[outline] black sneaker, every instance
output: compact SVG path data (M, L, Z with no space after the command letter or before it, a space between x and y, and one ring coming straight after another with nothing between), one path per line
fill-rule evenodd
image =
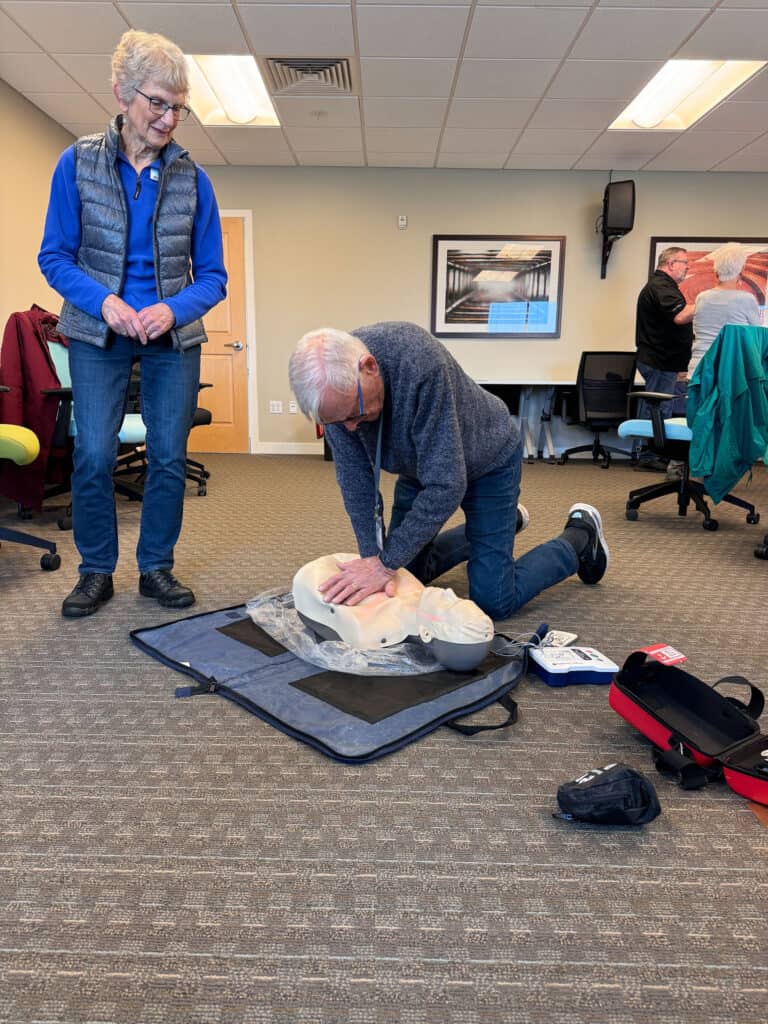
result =
M588 504L579 502L570 507L566 528L580 528L589 533L589 542L579 557L578 575L583 582L590 585L598 583L604 575L609 562L609 551L603 533L601 516L596 508Z
M108 574L92 573L81 574L77 583L71 592L64 600L62 606L62 616L76 618L87 616L94 613L114 595L112 576Z
M182 608L190 606L195 603L195 597L193 592L178 581L168 569L161 569L140 574L139 591L142 596L153 598L162 606L173 608Z
M516 534L523 532L528 527L530 520L530 516L527 507L519 503L518 502L517 509Z

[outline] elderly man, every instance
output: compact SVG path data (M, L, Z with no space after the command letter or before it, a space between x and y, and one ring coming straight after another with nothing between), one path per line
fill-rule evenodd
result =
M320 588L326 601L353 605L379 590L393 594L392 578L399 567L406 567L425 584L466 560L470 598L493 619L505 619L544 589L576 573L585 583L598 583L607 569L608 551L598 510L584 503L573 504L562 535L530 550L517 561L513 556L521 473L522 452L519 434L505 405L470 379L441 343L415 324L389 321L360 328L353 335L330 328L314 330L301 339L289 362L290 384L303 414L325 426L343 499L356 536L360 558L346 562ZM388 533L384 533L378 489L379 468L398 474ZM464 511L465 525L439 532L459 506Z
M636 330L637 366L649 391L674 394L679 375L686 373L691 354L693 332L691 324L694 313L694 304L688 304L678 285L686 278L688 266L687 251L680 247L669 247L661 252L657 267L638 296L636 312ZM665 417L673 416L674 401L662 403L662 412ZM650 414L644 402L638 414L647 418Z

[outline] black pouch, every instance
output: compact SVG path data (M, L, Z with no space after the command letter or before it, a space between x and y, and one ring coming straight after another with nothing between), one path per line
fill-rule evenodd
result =
M660 812L661 808L653 785L642 773L624 764L616 763L597 769L592 769L577 779L562 785L558 788L557 797L560 813L553 816L565 819L604 825L642 825L654 819Z

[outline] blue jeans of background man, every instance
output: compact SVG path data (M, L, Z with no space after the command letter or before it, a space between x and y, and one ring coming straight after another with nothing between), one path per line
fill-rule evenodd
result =
M637 367L645 382L645 390L660 393L675 394L677 390L677 371L660 370L638 362ZM666 419L675 415L674 408L675 400L661 402L662 417ZM637 414L638 418L647 419L651 418L650 408L645 400L640 400Z
M147 345L116 335L106 350L78 340L70 340L69 359L76 430L72 484L74 541L81 555L80 573L113 573L119 556L114 490L112 477L118 452L118 435L124 416L132 364L138 358L141 364L141 414L146 427L148 470L145 479L137 557L139 572L173 568L173 549L181 529L184 496L187 440L197 403L200 366L200 346L181 352L172 348L169 337Z
M407 568L424 583L429 583L456 565L466 561L470 598L494 620L505 619L543 590L575 573L579 567L575 549L565 539L557 538L533 548L516 561L513 554L517 521L517 508L521 479L522 447L518 442L502 466L469 483L461 505L465 518L464 525L442 531L427 545ZM396 481L390 525L391 531L402 522L422 488L417 481L402 476Z

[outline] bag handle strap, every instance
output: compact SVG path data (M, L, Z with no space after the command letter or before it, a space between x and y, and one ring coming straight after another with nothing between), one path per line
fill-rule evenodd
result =
M750 691L750 697L748 705L734 697L727 696L724 698L738 708L745 711L751 718L755 720L759 719L763 711L765 704L765 698L763 692L757 687L742 676L734 675L728 675L715 682L713 688L717 688L724 683L734 684L748 687Z
M659 773L672 776L680 787L685 790L693 790L703 788L715 775L709 770L695 761L685 750L682 743L667 750L653 748L652 755L655 767Z
M508 694L504 694L497 702L508 711L508 716L506 720L499 724L491 725L463 725L455 721L446 722L445 724L448 728L467 736L472 736L481 732L497 730L507 728L517 722L518 718L518 707L517 702Z

